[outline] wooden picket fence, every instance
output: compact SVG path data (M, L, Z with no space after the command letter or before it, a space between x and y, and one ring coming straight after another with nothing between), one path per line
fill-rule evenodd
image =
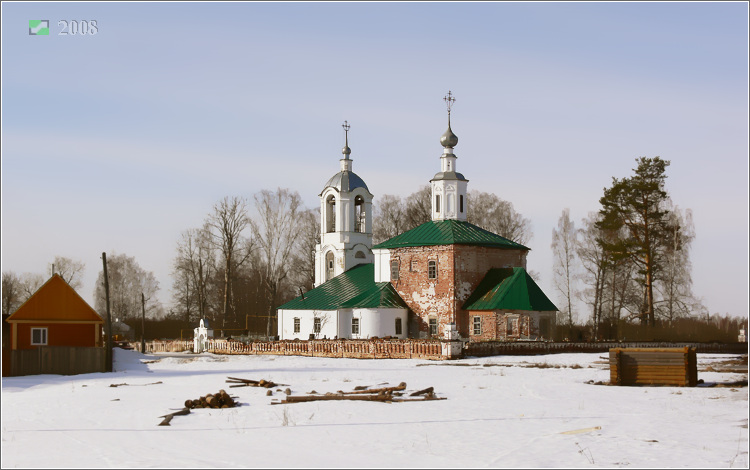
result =
M98 347L41 346L31 349L8 351L10 358L10 371L3 370L4 376L16 376L48 374L73 375L106 371L106 348Z

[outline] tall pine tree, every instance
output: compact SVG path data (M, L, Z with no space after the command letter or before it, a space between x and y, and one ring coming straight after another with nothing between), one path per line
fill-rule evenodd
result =
M621 179L613 178L613 186L604 189L604 195L600 200L602 207L597 225L600 229L621 235L612 240L599 239L599 242L613 261L629 259L637 266L644 290L641 312L641 323L655 326L654 301L654 285L658 275L664 264L664 253L670 245L670 234L674 229L670 224L669 210L667 209L668 195L664 188L666 176L665 171L670 162L656 157L652 158L642 157L635 160L638 164L634 176Z

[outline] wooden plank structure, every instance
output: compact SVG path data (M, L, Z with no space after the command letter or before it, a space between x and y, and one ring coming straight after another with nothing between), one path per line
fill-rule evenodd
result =
M696 349L688 347L680 348L612 348L609 352L610 374L610 381L612 385L665 385L693 387L697 385L697 364Z

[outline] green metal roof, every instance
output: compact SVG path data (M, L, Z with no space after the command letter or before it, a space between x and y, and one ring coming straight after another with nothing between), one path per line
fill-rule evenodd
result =
M540 311L558 311L557 307L553 304L523 268L519 267L512 268L500 268L490 269L475 290L461 307L465 310L517 310Z
M373 249L423 246L446 245L456 244L514 249L530 250L529 248L467 222L455 220L445 220L441 221L429 221L415 228L394 237L373 247Z
M408 308L404 302L389 282L374 282L374 263L358 265L298 297L278 307L278 309L293 310L334 310L342 308Z

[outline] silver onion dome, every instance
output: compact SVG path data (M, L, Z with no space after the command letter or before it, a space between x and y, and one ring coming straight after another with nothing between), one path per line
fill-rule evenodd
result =
M445 133L441 136L440 141L441 145L445 148L452 148L456 146L458 142L458 137L454 134L449 125L449 126Z

